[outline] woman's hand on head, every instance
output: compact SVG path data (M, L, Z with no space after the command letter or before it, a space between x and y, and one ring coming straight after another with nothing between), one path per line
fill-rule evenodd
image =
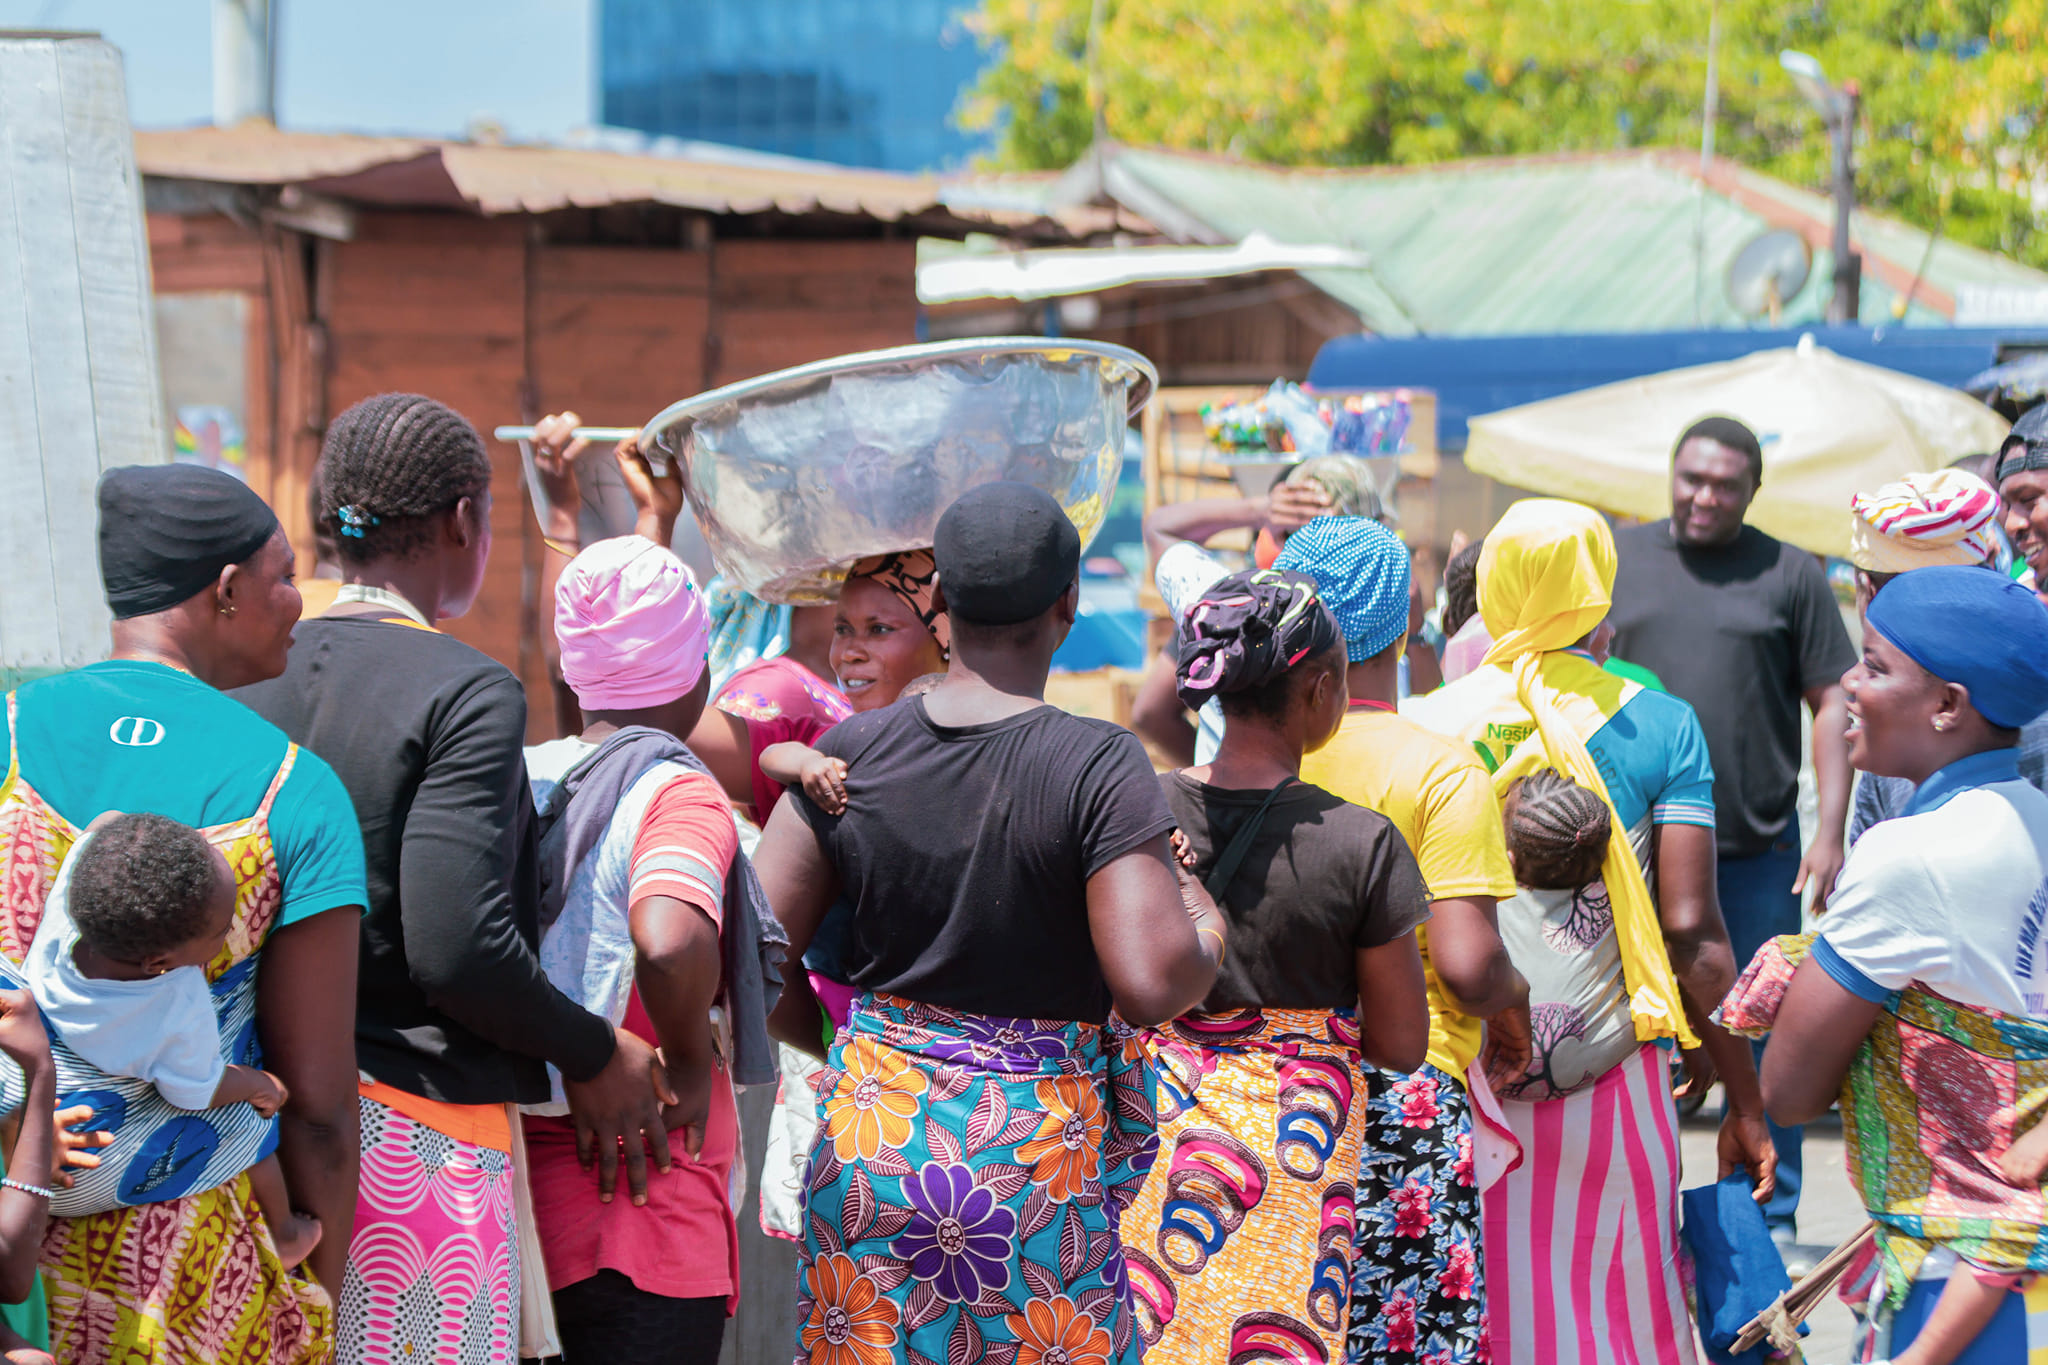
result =
M642 452L637 435L620 442L615 451L615 458L636 510L636 533L663 546L670 544L687 497L682 462L672 459L667 462L668 473L656 475L649 458Z
M1311 481L1298 484L1283 482L1272 489L1267 498L1267 525L1277 534L1291 533L1318 517L1334 515L1336 508L1327 491L1319 484Z
M575 470L576 463L589 447L589 441L572 435L582 420L573 410L544 417L535 425L532 441L533 463L548 504L542 511L545 533L570 544L577 540L581 493Z

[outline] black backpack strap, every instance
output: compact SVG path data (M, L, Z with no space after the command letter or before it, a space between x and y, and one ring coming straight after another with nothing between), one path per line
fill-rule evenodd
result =
M1298 779L1291 777L1284 779L1271 790L1254 813L1240 828L1221 852L1203 883L1210 896L1220 907L1224 892L1232 881L1255 842L1275 801L1283 791Z

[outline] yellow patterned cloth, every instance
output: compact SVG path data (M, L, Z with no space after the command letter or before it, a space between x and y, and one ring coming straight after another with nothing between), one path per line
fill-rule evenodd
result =
M329 1295L303 1274L285 1271L245 1173L223 1186L195 1195L81 1217L50 1219L42 1256L53 1355L67 1365L325 1365L334 1355L334 1308ZM0 955L18 966L32 940L58 867L81 832L40 797L19 768L19 745L10 743L9 771L0 786ZM270 809L299 752L290 746L257 811L247 818L201 831L226 857L239 885L236 909L223 951L206 969L214 981L257 951L280 914L282 886L268 824ZM12 693L6 700L10 740L18 708Z
M1138 1199L1122 1217L1121 1234L1147 1365L1206 1365L1217 1360L1272 1359L1315 1365L1344 1360L1355 1211L1355 1185L1365 1128L1366 1080L1360 1068L1357 1023L1348 1012L1245 1010L1226 1014L1185 1016L1145 1036L1157 1073L1161 1149Z
M1909 987L1891 997L1844 1079L1841 1102L1849 1175L1878 1227L1892 1306L1903 1299L1924 1257L1938 1245L1987 1270L2048 1272L2048 1205L2040 1188L2015 1188L2001 1179L1997 1157L2048 1108L2048 1027L2026 1019L1962 1005L1918 987ZM1806 957L1813 935L1783 937L1764 944L1731 991L1718 1016L1729 1029L1754 1037L1769 1029L1798 963Z

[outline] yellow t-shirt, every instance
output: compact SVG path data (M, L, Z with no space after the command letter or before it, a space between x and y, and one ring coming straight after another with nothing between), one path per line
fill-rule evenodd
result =
M1518 891L1505 846L1501 815L1489 776L1473 752L1397 714L1354 704L1331 743L1304 758L1301 777L1339 797L1382 814L1399 829L1418 862L1432 900L1466 897L1510 898ZM1417 931L1425 966L1431 1015L1428 1063L1461 1079L1482 1048L1482 1022L1452 1008L1429 958L1426 925Z

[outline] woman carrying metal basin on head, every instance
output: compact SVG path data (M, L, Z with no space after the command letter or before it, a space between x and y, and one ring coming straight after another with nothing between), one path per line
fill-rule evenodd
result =
M856 357L682 405L673 446L689 466L693 510L725 573L766 597L801 601L830 596L860 559L931 545L951 637L947 678L928 694L852 717L816 743L848 766L840 814L795 791L775 808L759 852L764 884L801 950L842 888L853 906L849 975L861 993L833 1047L811 1159L799 1308L799 1351L817 1362L1025 1350L1075 1360L1135 1362L1139 1348L1116 1227L1155 1150L1149 1072L1109 1011L1149 1024L1189 1006L1207 990L1224 930L1198 887L1192 924L1162 837L1173 821L1134 737L1043 705L1048 659L1075 617L1081 537L1098 525L1118 467L1128 396L1150 378L1129 352L1025 340ZM817 1049L816 1010L800 977L779 1012L786 1042Z

